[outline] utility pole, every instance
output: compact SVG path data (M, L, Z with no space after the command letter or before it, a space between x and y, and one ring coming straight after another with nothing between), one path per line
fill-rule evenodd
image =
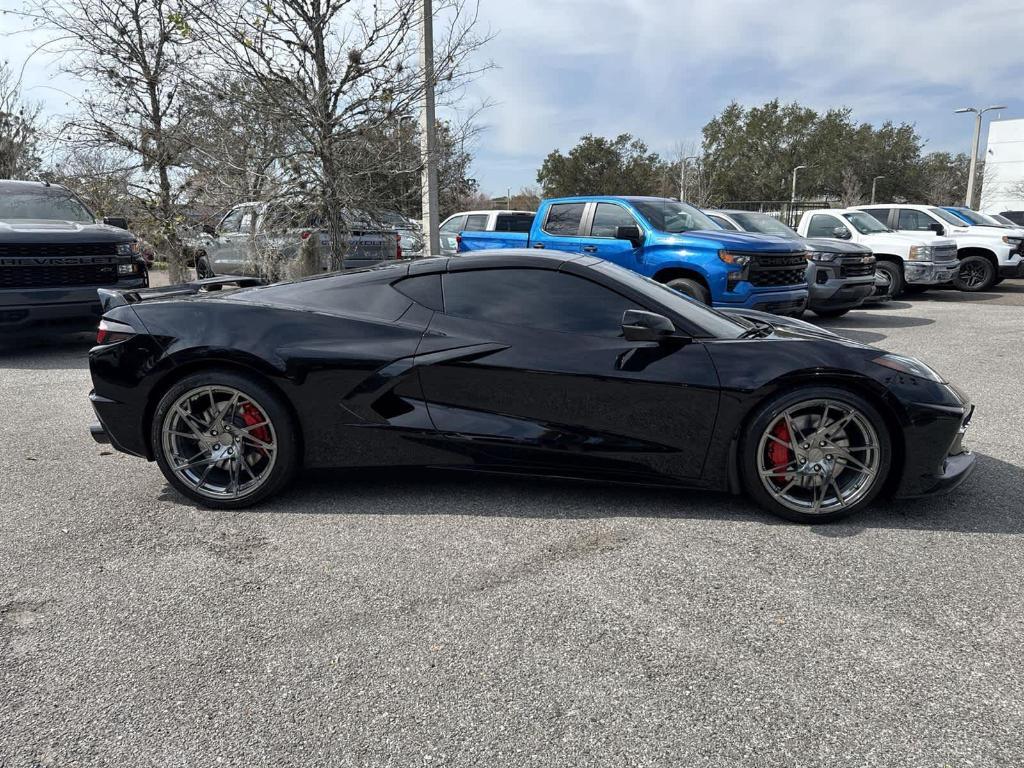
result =
M687 174L688 162L691 160L697 160L701 156L688 156L682 158L681 162L680 191L680 202L686 202L687 180Z
M973 209L974 188L976 173L976 166L979 149L980 137L982 122L982 116L986 111L1007 109L1005 105L995 105L982 108L968 107L956 109L953 113L975 113L975 122L969 168L969 173L965 206Z
M876 185L878 180L885 178L884 174L873 177L872 184L870 201L873 205L876 201Z
M432 0L422 0L422 20L420 62L424 78L424 95L420 119L420 132L422 171L422 226L429 255L436 255L440 253L439 232L437 153L437 142L436 135L432 24Z

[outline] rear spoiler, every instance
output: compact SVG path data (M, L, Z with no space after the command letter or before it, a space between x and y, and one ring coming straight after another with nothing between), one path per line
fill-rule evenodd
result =
M103 313L119 306L137 303L153 299L192 295L219 289L224 286L249 287L265 285L267 281L256 277L232 277L228 276L200 279L177 285L129 290L121 290L101 288L97 290Z

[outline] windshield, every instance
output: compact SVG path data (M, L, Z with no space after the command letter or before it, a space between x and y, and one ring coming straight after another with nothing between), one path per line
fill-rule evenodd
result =
M56 187L40 187L35 189L28 189L13 191L4 190L0 197L0 218L5 220L22 219L57 220L86 223L94 223L95 219L90 211L69 191Z
M665 233L676 234L697 230L720 230L721 228L712 220L699 210L687 204L671 200L649 199L629 199L630 203L647 221L655 229Z
M973 225L982 226L993 226L1002 227L1002 225L989 217L985 215L964 207L959 207L955 209L958 215L965 219Z
M757 212L735 212L729 215L748 232L773 235L794 239L799 239L799 234L771 215Z
M955 226L962 227L964 226L965 222L949 211L939 208L932 208L928 211L946 222Z
M1013 228L1018 228L1019 225L1008 218L1000 214L993 214L989 216L1003 226Z
M862 212L843 213L843 217L848 221L862 234L866 234L887 232L891 231L871 215Z
M736 339L751 326L733 319L708 307L702 303L690 298L667 286L610 262L601 262L592 267L606 273L638 292L651 298L654 302L667 308L708 333L713 338Z

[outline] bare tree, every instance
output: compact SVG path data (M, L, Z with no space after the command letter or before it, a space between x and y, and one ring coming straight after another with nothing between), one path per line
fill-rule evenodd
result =
M665 193L673 196L681 192L685 201L702 208L709 206L714 195L714 167L696 142L678 142L675 147L672 156L674 161L668 166L672 175L671 184L667 188L673 191ZM682 190L682 165L686 163L686 189Z
M20 85L6 61L0 63L0 178L6 179L31 177L39 170L40 160L37 152L40 129L39 119L41 107L35 104L26 104L22 99Z
M300 193L320 212L329 232L331 268L343 267L348 229L345 208L366 206L369 172L380 168L382 156L400 164L409 160L397 157L403 142L372 142L367 139L401 125L401 119L415 111L426 85L416 57L419 1L412 0L314 0L237 0L236 4L208 3L195 5L192 11L217 35L220 66L247 83L267 122L289 124L296 136L282 151L281 164L290 191ZM471 56L487 38L476 34L476 8L468 8L462 0L443 0L435 5L435 16L448 21L441 34L435 34L435 76L441 96L454 92L482 67L471 63Z
M47 48L60 54L62 69L84 81L88 87L79 100L77 113L67 121L61 136L72 147L105 147L125 153L132 160L130 188L142 209L155 220L170 266L170 279L180 281L184 273L176 237L177 191L174 175L183 162L189 139L188 129L192 115L189 99L179 98L198 50L187 10L179 0L29 0L24 14L55 35Z
M864 191L862 183L859 177L854 169L846 166L841 173L840 201L843 207L849 207L862 203L864 198Z

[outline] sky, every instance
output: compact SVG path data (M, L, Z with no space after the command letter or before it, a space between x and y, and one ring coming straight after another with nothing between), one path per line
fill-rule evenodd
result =
M454 114L470 115L483 104L472 172L483 191L495 195L536 183L536 173L545 156L556 148L566 153L584 133L613 136L626 131L645 141L652 150L671 157L680 145L699 145L701 127L732 100L751 106L776 98L822 110L849 105L856 120L879 124L887 120L915 123L929 150L969 151L973 116L952 114L957 107L1006 103L1008 110L989 114L1006 119L1024 116L1024 17L1019 0L847 0L480 0L480 30L494 35L476 60L495 64L466 88L454 106ZM48 113L62 113L81 85L60 74L55 62L44 54L28 55L45 39L38 34L11 34L22 22L0 13L0 55L19 71L24 64L23 85L27 98L43 102ZM19 0L0 0L0 11L20 6Z

